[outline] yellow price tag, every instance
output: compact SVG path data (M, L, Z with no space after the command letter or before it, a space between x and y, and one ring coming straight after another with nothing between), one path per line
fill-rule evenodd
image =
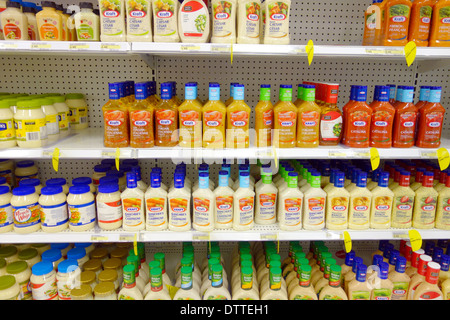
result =
M117 170L119 171L120 163L120 148L116 148L115 155L115 165Z
M137 233L135 233L134 236L133 244L134 252L136 256L138 255L137 240Z
M440 168L441 171L447 169L450 163L450 157L449 153L447 149L442 147L443 148L439 148L437 151L438 160Z
M309 40L307 44L305 49L308 57L308 62L310 66L313 60L314 52L314 44L312 40Z
M416 251L420 249L422 246L422 239L420 233L416 230L412 229L414 230L409 230L409 237L411 245L412 251Z
M273 155L276 168L277 170L278 168L278 161L277 154L275 146L272 146L273 151Z
M53 168L57 173L59 169L59 160L60 152L59 148L55 148L52 155L52 164Z
M170 285L167 285L168 291L169 289L169 294L172 300L173 300L174 297L176 293L179 289L178 287Z
M230 63L232 66L233 60L233 40L231 41L230 52Z
M352 249L352 241L350 235L347 231L344 231L343 234L344 239L344 243L345 249L347 253L351 251Z
M407 43L404 48L404 52L406 60L408 67L414 62L416 55L416 45L414 41L411 41Z
M380 163L380 158L378 150L375 148L371 148L370 151L370 159L372 170L376 170L378 167Z

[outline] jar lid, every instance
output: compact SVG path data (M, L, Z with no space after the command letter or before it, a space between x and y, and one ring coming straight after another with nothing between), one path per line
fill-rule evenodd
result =
M66 179L62 178L54 178L46 181L46 186L62 186L66 184Z
M108 183L118 184L119 180L119 178L115 176L104 176L99 179L99 183L100 185Z
M117 258L122 259L128 256L128 250L124 248L115 248L110 254L111 258Z
M69 193L74 194L82 194L90 192L90 186L88 185L74 185L76 186L71 186L69 189Z
M90 285L82 284L80 286L71 290L70 295L72 299L81 299L86 297L93 293Z
M101 269L102 267L102 263L100 259L91 259L89 260L83 264L83 269L86 271L94 271L94 272Z
M52 243L51 246L52 249L56 249L61 250L65 249L69 246L71 245L68 243Z
M0 195L2 194L6 194L10 192L10 188L7 186L0 186Z
M78 260L79 259L83 258L86 254L86 250L84 248L78 247L74 247L76 248L70 249L67 253L67 258L74 259Z
M10 275L2 275L4 276L0 276L0 290L5 290L12 287L16 282L16 280L14 276Z
M42 260L44 261L44 260L53 262L58 260L62 258L61 250L57 249L50 249L45 251L44 251L41 256Z
M6 109L10 107L10 103L5 99L6 100L0 100L0 109Z
M125 175L125 171L121 170L112 169L106 172L106 174L107 176L111 176L119 178L124 176Z
M34 187L39 185L41 183L39 179L35 178L30 178L32 179L24 179L20 181L20 186L28 186L26 187L32 186Z
M10 246L1 247L0 250L0 258L6 258L15 255L18 251L18 250L15 246L9 245Z
M38 100L38 104L39 102L41 106L52 105L53 105L53 101L50 97L47 97L43 98L35 99Z
M111 170L111 166L108 164L98 164L100 165L95 165L94 168L94 172L106 172L110 170Z
M64 103L65 101L65 97L63 96L53 96L49 98L52 99L53 103Z
M65 97L66 100L77 99L84 99L84 95L79 93L69 93L71 94L66 94Z
M35 164L34 161L30 160L24 160L17 162L16 165L17 168L21 168L30 167L34 165Z
M56 8L56 3L52 1L42 1L41 4L42 7L47 7Z
M122 260L116 257L112 257L108 259L103 263L103 268L104 270L111 269L115 270L122 267Z
M101 259L107 257L108 257L108 250L104 248L98 247L100 248L95 248L95 249L91 251L90 256L91 259Z
M96 278L96 274L94 271L86 270L84 271L82 271L80 275L80 282L83 284L90 284L94 282L95 282Z
M17 274L24 271L28 268L28 266L27 262L20 260L11 263L7 265L6 269L7 273L12 274Z
M41 190L41 194L44 195L53 195L58 194L63 192L63 190L62 186L46 186L48 187L43 187Z
M77 260L71 259L67 259L58 264L58 272L63 273L67 273L75 271L77 268L78 270L78 264Z
M83 242L81 243L75 243L75 248L86 248L92 245L92 243L87 242Z
M94 287L94 292L95 296L106 296L115 293L115 286L113 282L108 282L101 282Z
M53 264L49 261L42 261L37 263L32 266L32 273L35 275L39 276L47 274L53 271Z
M113 193L119 191L119 185L115 183L103 183L98 186L98 192L101 193Z
M17 102L17 108L20 109L36 109L41 107L41 103L40 103L39 99L29 99L25 100L21 100Z
M7 264L5 259L4 258L0 258L0 268L2 268L6 267L6 263Z
M92 179L89 177L79 177L72 180L72 185L88 184L86 185L88 185L92 183Z
M33 258L37 256L38 255L38 251L34 248L28 248L19 252L18 257L21 260L28 260Z
M100 272L98 277L99 281L104 282L113 282L117 280L118 278L118 274L116 270L114 269L107 269Z

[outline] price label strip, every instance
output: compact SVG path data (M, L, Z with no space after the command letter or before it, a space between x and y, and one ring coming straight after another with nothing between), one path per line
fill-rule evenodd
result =
M117 51L121 49L121 46L116 44L112 44L104 43L105 44L101 44L100 48L101 50L110 51Z
M47 43L32 43L31 45L31 49L44 50L48 50L52 48L51 44Z
M91 237L91 241L94 242L102 242L107 241L110 239L106 236L100 235L92 235Z
M405 45L404 50L405 57L408 67L411 66L415 59L417 50L416 47L416 45L414 41L410 41Z
M195 45L183 44L182 46L181 44L180 50L183 51L200 51L201 47L197 45Z
M347 156L348 155L344 152L334 151L329 151L329 157L332 158L346 158Z
M16 49L18 48L18 44L16 43L5 42L3 43L0 42L0 49Z
M436 159L438 155L437 156L437 151L421 151L420 156L421 154L421 158L430 159Z
M137 236L137 233L133 234L121 234L119 237L119 241L130 242L134 242Z
M437 150L437 155L440 168L441 172L442 171L448 168L450 163L450 158L449 151L445 148L442 147Z
M193 233L192 237L193 241L210 241L210 233L208 232L204 232L206 233Z
M261 233L260 236L260 240L267 240L278 241L279 237L278 238L278 233Z
M70 50L77 50L75 51L82 50L86 50L90 49L90 48L89 44L70 44L69 47Z

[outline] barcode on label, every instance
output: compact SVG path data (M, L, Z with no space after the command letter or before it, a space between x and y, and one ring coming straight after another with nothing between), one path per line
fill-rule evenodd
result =
M87 123L87 117L80 117L80 123Z
M31 141L40 140L40 136L39 132L27 132L26 135L26 139L27 141Z

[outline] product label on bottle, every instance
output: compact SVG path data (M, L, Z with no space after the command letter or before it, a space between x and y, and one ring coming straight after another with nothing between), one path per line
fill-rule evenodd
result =
M268 11L267 14L268 18L266 22L268 24L266 27L266 36L273 38L283 39L289 36L289 4L282 1L278 1L276 2L272 2L266 6Z
M227 37L235 33L235 26L230 22L233 22L231 15L233 10L235 10L232 3L227 1L217 1L212 4L213 16L212 23L213 21L212 32L213 37L223 37L221 38Z
M392 40L403 40L407 38L408 34L409 21L410 11L410 7L402 4L397 4L399 5L394 5L390 7L387 13L389 21L388 27L386 31L386 38Z
M156 140L166 142L172 142L172 136L178 125L177 122L177 115L175 111L168 109L160 109L155 112L155 123L156 127L155 128Z
M413 112L405 112L398 115L399 121L399 125L400 129L398 137L398 142L403 143L409 143L414 142L415 136L415 130L417 115L417 113Z
M371 292L369 291L364 291L360 290L362 291L352 291L351 294L351 300L370 300L370 296Z
M8 119L6 120L0 120L0 141L6 141L15 140L16 138L14 124L14 120L12 119Z
M414 212L414 216L413 221L422 225L434 225L435 221L436 206L437 202L437 197L429 196L424 196L417 199L419 207L419 210Z
M87 119L87 114L88 112L87 107L70 107L69 110L70 110L69 115L70 124L72 125L81 124L85 124L88 122ZM127 118L125 114L119 114L124 112L117 110L114 111L109 111L109 113L112 112L118 112L115 114L110 114L104 115L104 117L105 121L110 120L115 121L113 120L124 121L125 124L127 124ZM112 124L107 123L108 126L114 127L115 123L116 128L118 122L114 123L110 123Z
M391 219L392 201L393 201L392 197L386 196L379 196L381 197L376 197L373 199L374 209L373 207L374 210L372 218L372 222L373 224L382 225L388 225Z
M268 221L272 220L276 218L276 212L275 208L276 200L277 195L274 193L265 193L259 195L259 219Z
M153 2L155 35L160 36L169 36L177 34L177 20L176 3L171 0L160 0Z
M67 202L66 202L55 205L48 206L44 205L41 205L41 220L42 226L47 227L55 227L64 224L68 222L68 217Z
M46 116L46 123L47 131L47 135L54 135L59 133L59 128L58 117L55 113L54 115L50 115Z
M387 143L391 141L392 131L393 120L394 116L387 111L377 111L372 114L371 121L371 133L370 138L372 142L383 143Z
M101 31L103 35L112 36L119 36L123 34L125 30L124 31L123 17L124 13L122 12L124 8L121 2L117 1L117 2L104 1L99 3L99 7L101 20Z
M413 205L414 201L414 197L403 196L399 196L394 198L393 206L392 219L392 223L399 225L404 225L406 226L410 224L412 220Z
M92 20L85 17L81 19L80 20L79 24L76 29L78 42L79 41L94 40L94 31L93 27L95 24Z
M374 300L391 300L392 290L384 288L379 288L381 289L373 289L372 291L372 295Z
M234 127L239 128L248 126L249 117L249 113L244 111L232 111L234 112L230 112L230 117L231 125Z
M14 123L16 134L16 139L20 141L36 141L43 140L47 139L47 135L46 118L31 120L15 120Z
M138 198L126 198L122 200L123 223L123 224L127 226L134 227L138 227L144 223L143 218L142 204L142 199Z
M126 113L120 110L106 110L103 112L105 127L104 126L105 134L105 140L116 143L120 143L124 142L128 140L128 136L126 135L128 123L127 118L128 120ZM71 121L71 124L77 124L76 118L78 114L72 112L71 120L76 119L73 121Z
M186 110L182 111L179 111L180 125L180 131L179 129L180 137L180 145L190 147L196 146L196 142L201 142L202 138L202 127L201 116L199 112L192 110Z
M245 226L249 225L253 223L254 213L254 197L245 197L239 199L239 208L240 212L239 217L239 223L241 226Z
M307 225L314 226L318 226L324 224L325 216L325 198L321 197L314 197L307 199L308 210L305 214L304 224Z
M430 112L432 113L427 113L425 116L425 121L426 125L424 133L423 140L428 143L437 143L439 142L441 137L442 125L444 117L444 114L441 112Z
M32 290L32 294L33 300L52 300L58 296L58 292L56 279L54 276L53 278L54 281L48 281L52 279L49 279L48 278L46 282L42 283L35 283L31 282L30 285Z
M409 282L393 282L394 288L393 286L392 295L392 300L402 300L406 297L408 288L409 288Z
M9 226L10 225L14 223L13 213L13 209L11 205L9 204L4 205L0 206L0 228Z
M348 212L349 198L347 197L335 197L331 199L330 200L331 207L329 211L328 213L327 211L327 221L331 224L335 226L342 225L346 225L348 217Z
M263 123L267 128L271 128L273 125L273 120L274 114L272 109L267 111L266 111L262 113Z
M306 294L296 294L293 298L292 300L313 300L315 299L311 296Z
M448 13L450 9L450 6L446 6L439 9L439 18L438 29L437 27L438 33L437 40L442 41L449 41L450 39L450 16Z
M211 225L210 212L210 200L205 198L195 197L193 199L194 208L193 206L194 211L193 220L194 223L199 226L206 227Z
M417 40L424 41L428 41L431 23L432 13L432 7L427 5L428 6L424 6L420 7L420 17L418 20L418 29Z
M15 228L23 228L33 226L41 222L40 216L41 214L41 208L38 202L32 204L24 206L12 206L14 220L14 224Z
M146 209L147 215L146 222L148 226L157 227L166 224L166 198L155 197L153 198L146 198L146 204L147 208Z
M181 23L181 30L185 37L202 37L205 32L207 24L207 19L209 19L209 14L206 7L205 7L200 3L196 1L183 1L179 18Z
M41 41L56 41L61 40L60 37L60 32L58 28L60 21L57 20L49 17L44 17L46 18L41 18L38 24L40 26L39 30L40 38Z
M343 119L341 113L336 111L330 111L322 114L320 124L320 133L323 141L338 141L341 135Z
M67 131L69 128L69 112L59 112L58 115L59 131Z
M146 147L150 144L151 146L154 142L153 129L153 113L145 110L134 110L129 112L130 120L130 144L133 144L134 147Z
M443 300L443 297L441 293L434 291L426 291L419 296L419 300Z
M187 225L188 225L190 217L187 215L189 214L188 207L188 200L183 198L171 198L173 199L169 199L170 213L170 224L175 227L183 227Z
M22 38L22 34L18 21L15 21L15 19L7 19L7 23L3 26L3 31L5 39L6 40L21 40Z
M441 204L440 204L442 207L440 216L439 221L440 225L450 226L450 198L448 197L443 197L445 198L441 199Z
M288 198L284 200L284 217L285 225L290 226L297 226L301 225L302 219L302 198Z
M28 24L28 30L27 28L28 34L28 39L30 40L34 40L38 39L36 37L37 33L36 26L32 24Z
M354 225L357 225L362 227L368 225L369 221L370 209L370 203L371 199L367 197L356 197L352 199L351 200L351 210L349 214L349 224L350 222Z
M364 111L354 111L348 115L348 123L349 125L347 131L346 142L361 143L368 142L370 133L370 124L371 116L368 112Z
M274 141L281 144L285 144L294 143L296 138L297 114L296 112L290 111L281 111L276 114L277 122L278 127L276 127Z
M320 116L319 112L313 111L301 112L299 121L301 122L300 131L299 129L297 140L305 143L318 141L319 137L319 128Z
M206 111L203 115L205 125L209 127L217 127L223 124L223 116L221 112L217 111Z
M260 32L260 4L259 4L255 2L249 2L245 3L245 14L246 18L243 23L245 23L244 32L244 37L255 38L259 38Z
M151 12L151 2L146 1L126 0L127 20L127 35L140 36L144 36L150 33L151 23L149 12Z
M122 201L120 200L109 202L102 202L97 200L97 210L98 222L105 223L114 223L122 220Z
M219 196L217 197L216 198L216 214L215 218L216 220L215 222L219 224L227 224L232 222L233 214L233 196Z
M80 205L68 205L69 213L69 225L74 226L83 226L95 222L96 218L96 214L95 201L93 201L88 203Z

